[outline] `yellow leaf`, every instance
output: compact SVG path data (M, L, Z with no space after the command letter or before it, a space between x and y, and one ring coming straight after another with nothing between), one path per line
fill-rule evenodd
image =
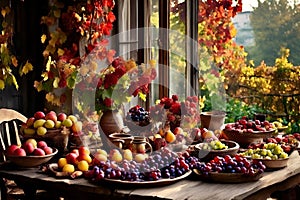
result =
M34 86L38 92L42 91L43 87L42 83L37 81L34 81Z
M33 70L33 68L32 64L28 62L28 59L25 65L24 65L21 72L21 77L23 74L27 74L28 72Z
M54 81L53 82L53 86L54 88L58 88L58 84L60 80L59 77L55 77Z
M48 72L43 72L41 75L42 78L43 76L43 81L49 80L48 79Z
M54 95L53 94L49 92L50 93L47 93L45 97L48 102L52 102L54 99Z
M46 71L49 72L50 71L51 63L51 55L50 57L49 55L48 60L46 64Z
M5 87L5 83L1 78L0 80L0 88L2 91Z
M57 52L58 56L62 56L64 54L64 50L60 48L58 48Z
M4 9L1 10L1 14L4 18L6 14L6 10ZM0 89L1 89L1 88L0 87Z
M18 91L18 89L19 87L16 79L15 76L12 76L12 81Z
M18 61L16 57L14 56L12 56L11 59L13 66L17 67L18 65Z
M143 100L144 101L146 101L146 94L144 94L141 92L139 92L139 98Z
M46 41L47 37L44 33L41 37L41 42L44 43Z

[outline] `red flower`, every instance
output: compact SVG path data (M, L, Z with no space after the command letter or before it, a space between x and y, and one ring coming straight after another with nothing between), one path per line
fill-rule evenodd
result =
M66 87L67 83L68 82L64 79L60 79L59 83L58 84L59 87L62 88Z
M126 67L123 65L121 65L117 67L114 73L116 76L120 78L121 77L126 73Z
M108 22L113 23L116 19L116 18L113 12L109 12L107 15L107 21L110 21Z
M174 101L178 101L178 95L172 95L173 102Z
M173 114L168 114L167 117L168 121L173 122L177 119L176 118Z
M179 102L175 102L171 105L170 110L173 114L175 114L180 115L181 113L181 104Z
M109 98L105 98L103 102L105 106L110 107L112 106L114 101L112 100L114 99Z
M118 81L118 77L114 74L109 74L105 76L104 83L104 88L107 89L112 86L116 85Z

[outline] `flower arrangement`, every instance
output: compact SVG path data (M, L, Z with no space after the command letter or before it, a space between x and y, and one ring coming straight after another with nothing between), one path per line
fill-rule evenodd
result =
M172 95L172 97L163 97L155 103L157 104L149 108L150 118L155 122L164 122L163 127L168 126L172 132L177 127L181 127L184 129L191 129L195 127L199 124L200 120L199 101L197 96L191 96L187 97L184 101L180 102L177 95Z
M19 88L18 83L14 74L13 71L19 66L17 57L12 52L12 45L13 25L11 19L11 11L9 6L6 6L2 8L1 7L0 25L1 23L0 30L0 89L2 90L4 89L6 85L14 85L17 90ZM33 70L33 67L31 63L27 61L23 66L19 68L19 72L20 76L27 74L28 72Z
M113 0L97 0L75 1L70 1L68 5L66 1L60 0L53 0L51 8L48 16L43 16L41 22L47 26L50 31L48 34L43 34L41 38L42 43L47 44L43 53L46 63L44 72L41 74L42 80L38 81L35 81L34 86L38 91L47 91L46 100L56 106L62 106L66 101L68 97L65 93L57 95L53 92L54 89L61 88L72 90L76 83L78 72L82 73L81 67L81 63L91 51L97 50L95 55L99 59L103 60L107 59L108 63L112 61L115 51L107 49L105 37L109 35L113 27L113 23L116 18L112 11L115 5ZM100 46L102 48L95 48Z
M130 102L131 98L137 96L141 99L145 101L146 100L146 96L149 92L149 83L156 78L156 74L155 65L155 61L151 60L148 65L145 64L137 65L135 61L131 60L125 60L121 57L118 57L106 68L99 73L99 77L96 92L96 111L117 110L121 108L124 103Z

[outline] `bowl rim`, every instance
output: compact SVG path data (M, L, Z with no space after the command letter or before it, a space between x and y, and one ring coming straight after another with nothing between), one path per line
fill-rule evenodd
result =
M194 147L197 151L203 151L220 153L221 152L225 152L237 150L240 148L240 145L236 142L232 140L226 140L220 139L222 140L218 140L221 141L223 143L231 143L235 145L234 147L229 147L226 149L215 150L213 149L207 150L209 149L202 149L198 146L205 144L203 142L201 143L196 144Z

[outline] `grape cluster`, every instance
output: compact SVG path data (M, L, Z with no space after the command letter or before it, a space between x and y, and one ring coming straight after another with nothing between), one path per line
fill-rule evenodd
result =
M254 131L258 131L263 132L270 131L274 129L274 125L268 121L266 120L262 122L258 120L252 120L245 117L244 117L234 122L236 123L230 123L225 125L225 130L229 130L230 131L234 130L248 132L250 133Z
M211 172L226 173L242 173L251 176L257 175L255 174L259 173L263 173L266 168L266 166L260 161L256 160L251 161L244 157L239 155L232 156L228 155L223 156L225 157L219 156L215 156L214 159L213 159L206 163L201 163L196 169L200 171L203 175L207 175Z
M180 176L184 174L189 170L195 168L200 165L200 161L196 157L192 157L186 152L179 155L165 148L160 151L155 152L143 161L139 163L135 161L131 161L123 160L122 162L118 163L109 160L105 162L101 162L97 165L90 169L84 173L85 177L93 181L94 182L98 182L104 179L104 178L131 181L154 181L158 180L162 178L175 178Z
M148 123L150 122L149 112L147 111L142 107L138 105L135 106L129 109L129 111L127 115L127 120L131 120L135 122L139 122Z

